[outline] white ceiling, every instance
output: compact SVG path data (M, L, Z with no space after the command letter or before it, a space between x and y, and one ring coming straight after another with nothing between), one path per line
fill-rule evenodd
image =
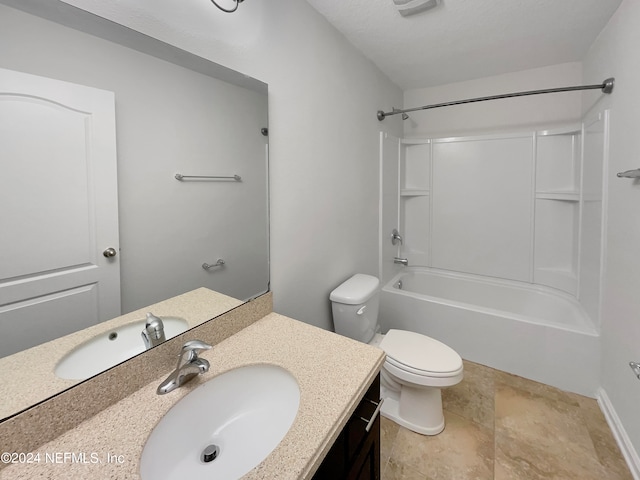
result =
M396 9L392 0L306 0L369 58L399 86L404 89L427 87L550 65L582 60L591 45L619 5L622 0L443 0L436 8L408 17L402 17Z

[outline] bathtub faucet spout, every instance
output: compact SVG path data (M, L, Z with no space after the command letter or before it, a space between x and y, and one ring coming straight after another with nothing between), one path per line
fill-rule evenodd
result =
M401 264L405 266L408 266L408 260L407 258L403 258L395 257L394 259L394 263L397 264Z

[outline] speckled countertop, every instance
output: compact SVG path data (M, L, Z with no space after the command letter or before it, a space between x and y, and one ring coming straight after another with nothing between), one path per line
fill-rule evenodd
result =
M289 371L296 379L300 388L300 406L292 427L278 446L263 462L242 478L249 480L260 479L306 479L312 476L384 362L384 352L378 349L277 314L271 313L202 354L211 364L210 370L183 387L162 397L155 394L156 387L170 372L163 372L141 389L31 453L40 455L40 462L13 465L0 471L0 479L62 478L66 480L81 479L139 479L139 461L145 441L156 424L175 402L204 382L222 373L241 366L264 363L277 365ZM87 463L65 461L45 463L45 459L66 453L86 453ZM108 454L119 461L106 462ZM91 463L90 458L99 458L102 463Z
M0 359L0 377L2 381L0 388L0 418L6 417L47 398L54 394L78 383L78 381L61 379L54 374L55 366L64 355L83 343L100 334L114 330L127 324L144 320L148 311L158 316L168 316L184 318L191 328L232 309L244 303L242 301L205 288L200 288L189 292L134 311L124 315L37 346Z

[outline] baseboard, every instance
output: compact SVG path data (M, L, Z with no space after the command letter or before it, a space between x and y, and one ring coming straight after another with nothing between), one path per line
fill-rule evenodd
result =
M603 388L599 388L597 394L598 403L606 419L619 446L634 479L635 480L640 480L640 459L625 430L606 392Z

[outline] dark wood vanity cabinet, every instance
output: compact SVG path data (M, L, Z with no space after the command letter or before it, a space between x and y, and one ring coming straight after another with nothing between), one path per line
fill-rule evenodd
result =
M380 480L380 415L375 412L380 399L380 379L378 375L366 393L337 439L313 478L313 480ZM367 423L376 413L376 417L368 433L366 430Z

